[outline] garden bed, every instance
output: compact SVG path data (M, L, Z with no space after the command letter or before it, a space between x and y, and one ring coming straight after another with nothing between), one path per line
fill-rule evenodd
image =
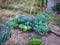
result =
M42 40L42 42L46 45L60 45L60 41L59 37L54 34L53 33L47 36L42 36L33 31L31 32L24 32L19 29L12 29L12 35L10 39L6 42L6 45L28 45L29 41L33 38L37 38L41 40ZM53 28L50 30L56 30L60 29L60 28L54 25L54 26L51 25L49 26ZM56 41L57 40L59 41Z

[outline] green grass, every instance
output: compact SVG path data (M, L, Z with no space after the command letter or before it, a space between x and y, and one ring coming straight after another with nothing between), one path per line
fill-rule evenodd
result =
M60 27L60 16L54 16L52 20L52 22L55 26L56 25Z
M8 0L8 3L11 4L21 4L28 3L30 1L28 0Z
M10 10L14 11L12 10L17 11L21 11L25 13L30 14L30 10L31 9L25 8L21 8L9 7L1 6L2 9L6 9ZM32 14L36 14L41 11L37 8L33 8L32 13L31 11Z

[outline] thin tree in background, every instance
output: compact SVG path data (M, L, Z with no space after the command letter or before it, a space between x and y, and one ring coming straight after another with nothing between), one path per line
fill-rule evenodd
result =
M44 0L42 0L41 9L42 12L44 8Z
M39 10L43 11L44 4L44 0L37 0L38 5L37 3L37 6L41 9Z
M47 0L37 0L38 4L37 6L41 8L39 9L42 11L44 11L47 6Z
M42 0L37 0L38 4L37 6L40 7L40 1Z
M35 0L31 0L32 3L30 9L30 16L34 7Z

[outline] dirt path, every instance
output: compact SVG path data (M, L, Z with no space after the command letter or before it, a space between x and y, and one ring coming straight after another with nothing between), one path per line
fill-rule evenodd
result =
M42 40L46 45L60 45L60 37L56 36L55 34L51 33L51 35L49 35L46 37L45 38L43 35ZM57 26L53 26L51 30L55 33L59 35L60 35L60 28Z
M40 36L39 36L34 32L24 32L17 30L12 30L12 34L11 38L7 41L6 45L28 45L29 41L33 38L40 38Z
M46 37L42 37L43 42L47 45L60 45L60 37L55 36L57 35L52 34Z

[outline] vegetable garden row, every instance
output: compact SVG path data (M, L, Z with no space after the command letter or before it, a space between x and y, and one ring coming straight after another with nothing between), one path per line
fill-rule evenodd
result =
M38 14L37 13L36 18L24 16L18 16L18 17L11 20L12 21L7 21L5 24L1 25L0 26L0 45L4 45L7 40L11 37L11 30L14 29L19 29L24 32L31 31L32 30L36 32L37 33L38 33L43 36L49 34L47 33L51 30L50 29L47 22L51 19L52 15L51 13L42 13L42 12ZM29 43L29 45L44 45L43 42L38 39L34 39L36 38L32 39ZM36 42L37 42L37 43L36 44Z

